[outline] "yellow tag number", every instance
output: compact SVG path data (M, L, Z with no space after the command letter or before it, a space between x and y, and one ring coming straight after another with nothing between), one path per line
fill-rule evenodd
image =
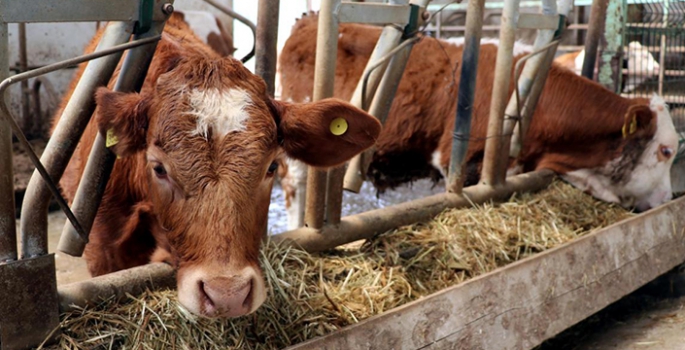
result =
M344 134L348 129L348 125L347 121L343 118L336 118L334 119L333 119L330 125L330 130L333 135L339 136Z

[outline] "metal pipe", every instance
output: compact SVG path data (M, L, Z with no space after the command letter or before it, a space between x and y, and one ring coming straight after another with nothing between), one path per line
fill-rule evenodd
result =
M402 33L394 27L387 26L379 39L376 48L379 52L376 58L373 52L353 96L351 102L361 109L368 110L367 101L372 100L375 95L378 86L387 68L387 63L398 48ZM358 193L362 185L365 178L365 172L362 170L364 162L362 158L366 155L362 153L352 158L349 163L343 179L343 188L354 193ZM382 50L385 55L380 55ZM385 41L382 45L381 41Z
M386 54L386 55L370 66L370 70L363 75L361 80L362 82L361 105L364 106L367 104L364 97L367 94L364 87L367 80L373 72L373 70L383 65L386 60L391 60L381 78L377 92L373 97L371 106L368 112L384 123L391 107L394 96L398 87L413 46L419 39L419 37L413 37L404 41ZM350 160L343 183L343 187L347 190L358 194L363 182L376 147L372 147L357 155Z
M21 145L23 146L34 165L37 171L42 177L51 194L55 197L58 203L70 222L75 228L75 232L87 243L87 233L81 226L61 194L55 182L41 162L15 120L11 116L8 106L3 102L0 107L6 114L10 116L8 120ZM50 65L33 71L19 74L5 80L0 83L0 96L4 96L11 85L18 82L26 81L30 78L60 69L67 65L73 64L74 61L85 61L108 54L119 52L132 47L139 46L145 43L149 43L156 42L161 37L157 36L147 40L143 40L125 45L120 45L107 50ZM31 257L43 255L47 253L47 234L43 234L25 235L22 230L22 257Z
M314 88L312 101L317 101L334 95L334 83L337 53L338 31L338 21L334 13L342 0L322 0L319 15L315 68ZM306 198L305 223L308 227L317 229L323 226L324 219L327 171L308 167Z
M121 56L120 52L93 61L88 64L67 105L41 157L40 162L45 165L46 170L52 179L60 179L95 108L95 102L92 92L99 86L106 85L118 63ZM38 171L34 173L29 181L21 211L21 233L23 237L36 237L34 242L38 246L37 250L38 254L47 247L45 238L47 231L47 213L51 192ZM119 22L110 22L105 30L98 46L96 52L128 41L133 29L133 23Z
M466 29L460 77L458 98L450 159L447 182L446 186L448 191L457 194L461 194L464 180L462 176L464 163L468 147L470 135L472 111L474 99L482 30L485 0L471 0L468 4L468 9L466 13Z
M73 200L72 209L86 233L90 232L107 185L116 158L115 154L105 147L106 141L104 136L98 132L90 152L86 166ZM114 88L115 91L124 92L140 91L146 76L149 65L157 46L156 40L152 44L135 48L128 52L125 58ZM71 222L66 222L56 249L72 256L81 256L88 240L82 237ZM150 30L140 35L135 36L134 40L143 40L158 37L164 29L165 21L154 22Z
M57 201L71 223L73 223L78 233L83 239L87 241L87 234L79 224L59 190L57 185L41 162L18 124L12 116L5 101L0 101L0 109L10 118L4 118L9 122L12 129L21 144L25 149L29 157L35 166L37 171L42 177L50 191ZM66 66L82 62L106 55L111 54L115 54L129 48L138 46L148 43L155 42L161 37L157 36L152 38L118 46L103 50L95 53L56 63L31 71L18 74L4 80L0 83L0 96L5 96L10 86L16 83L27 81L32 78L57 70L62 69ZM35 250L42 250L44 244L46 245L47 237L28 237L22 234L22 246L34 245L23 250L24 256L28 257L36 256L44 254L33 255Z
M535 79L541 69L541 65L546 62L547 55L554 55L555 52L550 50L552 46L556 47L556 44L550 44L554 36L556 30L543 29L537 31L537 33L532 52L524 57L518 60L515 65L515 91L510 98L506 108L502 134L503 136L501 158L499 161L501 168L499 171L506 172L506 165L508 164L510 149L511 135L521 116L522 105L527 99ZM542 2L541 14L547 16L555 16L558 14L555 0L547 0ZM569 13L559 13L566 16ZM565 11L571 10L566 6Z
M256 37L256 48L255 52L256 56L255 69L256 74L264 79L267 86L267 91L272 98L274 96L277 59L277 46L279 13L279 6L280 0L259 0L258 15Z
M660 67L658 75L658 95L663 96L664 75L666 70L665 62L666 50L666 35L662 34L660 38L660 50L659 63ZM668 20L670 0L664 0L663 6L664 12L664 16L662 22L663 29L668 27Z
M595 65L597 57L598 46L600 38L604 30L604 24L606 16L606 12L609 0L594 0L592 3L588 29L586 34L585 49L585 55L581 72L581 75L593 81L594 75Z
M397 48L404 32L394 25L386 25L383 29L366 65L362 76L353 93L350 103L364 110L368 110L365 101L371 101L386 69L389 58L385 59L389 52ZM358 171L348 171L348 167L344 165L337 168L329 170L327 185L326 220L328 224L339 224L341 216L343 189L352 188L358 192L364 180L364 176ZM407 0L392 0L389 4L402 5L406 4ZM349 164L356 164L358 170L360 155L356 155Z
M21 106L22 110L21 117L22 122L21 125L23 131L29 135L29 139L33 137L32 133L33 125L30 115L30 108L29 110L30 99L28 81L22 81L20 86L21 90ZM27 54L26 27L26 23L18 23L19 57L19 66L21 73L26 72L28 65Z
M176 284L175 269L166 263L151 263L145 265L119 271L82 281L59 286L57 291L59 296L60 312L66 312L98 304L104 300L112 298L123 300L128 294L137 295L148 289L174 288Z
M257 26L251 21L245 17L230 9L220 4L213 0L203 0L225 14L241 22L250 28L252 32L253 36L253 46L250 52L242 58L241 57L241 62L245 63L246 62L255 55L255 50L257 39Z
M9 121L10 115L5 115L5 111L0 111L3 118L0 118L0 263L17 259L16 223L15 218L16 214L15 210L13 169L12 154L12 135ZM5 80L9 75L9 60L8 27L7 23L0 23L0 79ZM8 99L6 95L0 95L0 96L6 104Z
M520 154L532 117L547 79L549 70L552 64L554 58L554 54L548 54L546 57L544 62L542 63L533 83L531 90L521 112L521 119L512 132L512 136L510 144L510 156L517 159ZM558 41L553 45L558 46Z
M501 19L502 23L495 70L494 85L491 101L487 132L488 138L485 144L481 183L496 186L504 182L505 175L500 169L502 168L499 163L502 147L502 131L505 106L508 96L510 83L516 25L520 0L506 0Z
M320 230L305 227L279 234L271 238L277 242L288 241L310 252L315 252L333 248L337 246L358 240L371 238L376 234L401 226L428 220L448 208L467 207L494 199L499 200L507 200L514 192L534 191L544 188L550 184L554 177L554 172L547 170L540 170L511 177L501 186L495 187L484 185L471 186L464 189L462 195L450 193L439 194L400 204L345 217L337 227L327 226Z

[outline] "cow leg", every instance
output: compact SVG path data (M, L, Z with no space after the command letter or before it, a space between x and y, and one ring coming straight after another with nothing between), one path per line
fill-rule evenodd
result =
M89 271L93 277L132 267L143 265L148 263L156 245L155 239L151 233L155 222L150 203L137 203L129 216L124 218L113 213L99 213L91 231L90 241L86 247L84 255Z

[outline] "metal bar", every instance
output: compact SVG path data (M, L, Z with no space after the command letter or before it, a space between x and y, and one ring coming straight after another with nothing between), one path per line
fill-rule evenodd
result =
M593 0L591 10L589 21L589 26L586 34L585 49L585 55L581 72L581 75L593 81L594 75L595 65L597 57L598 46L600 38L604 30L604 24L609 0Z
M615 92L620 93L620 73L622 65L621 54L623 50L623 33L624 29L623 22L623 14L625 10L623 7L623 0L614 0L609 2L606 11L607 12L604 30L601 40L603 48L602 53L599 57L598 78L598 82L610 90Z
M334 13L340 4L342 0L322 0L318 25L313 101L317 101L332 96L334 92L334 83L337 53L338 29L338 21ZM309 167L307 179L305 222L307 226L315 229L322 228L324 220L327 171Z
M273 98L275 89L275 79L277 59L277 44L280 0L259 0L258 15L256 37L256 51L255 73L259 76L266 82L268 94Z
M7 105L4 103L0 103L0 109L10 116L8 120L15 134L26 151L29 157L45 182L51 193L55 198L69 220L74 226L77 233L83 240L87 242L87 234L78 222L59 190L57 185L41 162L18 125L12 117ZM146 43L156 42L161 37L157 36L146 41L142 41L120 46L94 54L88 55L47 66L37 70L20 74L7 79L0 83L0 96L4 96L8 88L14 83L24 81L36 76L60 69L67 65L72 64L76 60L83 61L104 55L127 49L133 46L139 46ZM32 257L47 254L47 237L46 232L39 234L26 234L22 229L22 257Z
M488 137L485 146L481 182L492 186L501 185L504 181L505 175L499 163L503 141L501 137L502 133L503 117L507 101L510 83L516 24L515 20L518 14L519 0L510 0L506 2L502 15L502 25L496 63L495 72L493 93L491 101L487 132Z
M118 21L133 22L137 20L139 15L140 0L120 0L116 1L106 0L73 0L69 1L57 0L28 1L24 0L1 0L0 5L0 18L2 22L10 23L21 22L72 22L95 21ZM155 0L153 15L153 20L164 20L166 16L161 12L161 6L168 1L160 0Z
M658 78L658 94L663 96L664 77L666 69L665 63L666 49L666 35L662 34L660 38L660 43L659 50L660 54L659 59L659 64L660 66ZM668 28L668 19L670 0L664 0L663 6L664 12L663 20L662 24L664 28Z
M16 223L15 218L16 214L15 210L13 169L12 154L12 135L10 125L8 121L10 115L5 115L5 111L0 111L2 115L2 119L0 119L0 263L17 259ZM4 80L5 78L9 77L9 62L8 27L7 23L0 23L0 78ZM2 102L7 103L8 97L4 95L0 95Z
M458 194L462 192L464 179L462 175L464 162L468 147L471 125L472 110L474 101L482 29L485 0L471 0L469 6L466 17L466 29L460 77L458 99L455 120L447 183L446 185L448 192Z
M545 59L545 62L542 63L533 83L527 100L522 109L520 122L516 124L512 134L510 145L510 156L514 158L518 157L520 153L533 115L548 76L548 72L554 59L554 55L548 54Z
M32 120L30 117L30 112L29 105L30 101L28 81L22 81L20 86L21 92L21 126L23 131L28 134L32 138L31 131L33 129ZM18 26L19 54L19 63L20 73L26 72L28 65L27 59L26 24L24 23L19 23Z
M95 108L94 97L92 93L96 87L107 84L121 56L121 51L117 53L89 62L82 75L52 134L40 161L52 179L60 179ZM47 230L47 212L51 191L37 170L32 176L27 187L25 196L21 211L21 233L23 237L37 237L39 246L43 246ZM133 23L117 22L110 22L104 33L95 52L100 52L105 49L128 41L133 29Z
M351 103L364 110L368 110L367 101L372 101L381 80L387 68L387 62L389 61L391 53L396 49L402 37L402 31L395 26L389 25L384 28L366 66L359 83L352 96ZM356 156L351 159L347 168L343 180L343 188L354 193L358 193L362 185L365 178L365 172L362 172L365 154L363 153Z
M374 3L360 3L342 2L337 9L339 23L347 23L352 22L357 23L380 24L391 24L389 23L404 25L408 23L410 15L410 7L406 5L380 4Z
M391 57L386 70L381 80L380 84L369 109L369 113L384 123L389 113L396 92L402 77L412 49L418 39L415 37L404 41L385 57ZM358 193L361 187L363 180L371 162L375 151L375 145L351 159L347 172L345 182L345 189L353 192Z
M73 200L72 209L86 233L90 232L117 156L105 146L106 142L105 138L101 133L97 133L83 174ZM152 44L135 48L126 55L121 70L114 87L114 91L125 92L140 91L146 76L148 68L157 46L157 40ZM66 222L56 249L72 256L81 256L88 240L82 237L71 222ZM165 21L153 22L152 28L144 34L136 35L135 40L143 40L158 37L164 29Z
M351 98L350 103L362 109L367 110L369 106L365 106L365 101L371 101L384 74L388 60L384 59L386 55L397 47L402 37L403 31L395 25L387 25L383 29L379 38L373 50L362 75L364 79L360 79ZM329 170L328 174L326 204L326 220L328 224L337 225L340 221L342 206L343 189L350 187L357 188L357 193L363 181L363 176L359 176L359 172L355 173L349 173L346 166L344 165L337 168ZM407 0L395 0L390 3L397 4L406 4ZM359 165L359 155L349 163ZM355 183L355 185L350 185L350 182Z
M448 193L439 194L400 204L345 217L337 227L327 226L320 230L305 227L279 234L271 238L277 242L288 241L310 252L315 252L333 248L337 246L358 240L371 238L376 234L404 225L425 221L435 216L447 208L466 207L492 200L506 200L515 192L534 191L544 188L549 185L554 177L553 171L541 170L511 177L501 186L495 188L485 185L471 186L463 190L463 195Z
M82 281L59 286L57 290L61 312L66 312L94 305L111 298L118 300L125 298L127 294L137 295L148 289L174 288L176 284L176 270L170 265L163 263L151 263L145 265L119 271Z
M239 21L249 27L252 32L253 36L253 46L251 51L245 56L240 61L244 63L254 56L255 52L256 45L257 39L257 26L251 21L245 17L230 9L220 4L213 0L203 0L225 14Z
M517 25L517 29L530 29L551 30L555 30L558 28L559 20L559 16L555 15L550 15L531 13L521 13L518 20Z

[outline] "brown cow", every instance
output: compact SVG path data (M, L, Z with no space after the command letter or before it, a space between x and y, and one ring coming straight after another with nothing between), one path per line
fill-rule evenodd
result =
M566 69L553 65L519 158L510 170L510 174L544 168L554 170L571 183L602 200L644 210L663 203L672 197L669 170L679 141L666 105L661 98L634 100L623 98L593 82L578 76ZM377 143L377 148L367 175L379 192L425 177L440 179L448 167L457 98L463 38L450 42L424 37L414 47L389 114ZM317 17L309 14L297 22L281 53L279 64L283 100L308 101L311 95L313 83ZM343 99L350 99L380 33L379 27L354 24L340 24L334 96ZM470 143L467 158L467 185L478 183L485 142L498 40L484 39L481 46ZM305 181L302 163L287 159L289 170L282 184L287 191L291 229L301 224L300 217L295 216ZM519 57L531 48L517 44L513 53Z
M100 88L96 93L97 110L61 182L65 195L72 201L96 132L112 133L119 141L110 149L121 157L116 163L92 229L84 256L93 275L99 275L155 261L167 261L177 266L179 301L193 313L213 317L233 317L250 313L262 304L267 294L258 260L260 243L264 232L276 165L274 161L282 152L313 166L328 167L340 164L374 143L380 132L380 123L364 112L342 101L331 99L305 104L295 104L276 101L268 97L264 82L231 57L221 57L198 39L183 22L171 17L159 43L141 93L122 93ZM340 136L331 134L330 125L338 117L348 120L349 130ZM96 36L87 51L92 51L97 41ZM82 66L75 80L84 72ZM66 94L64 105L73 89Z
M220 20L210 12L204 11L176 10L171 17L177 17L176 20L180 20L186 23L192 30L196 36L218 53L223 56L232 56L235 51L232 36L224 29Z

